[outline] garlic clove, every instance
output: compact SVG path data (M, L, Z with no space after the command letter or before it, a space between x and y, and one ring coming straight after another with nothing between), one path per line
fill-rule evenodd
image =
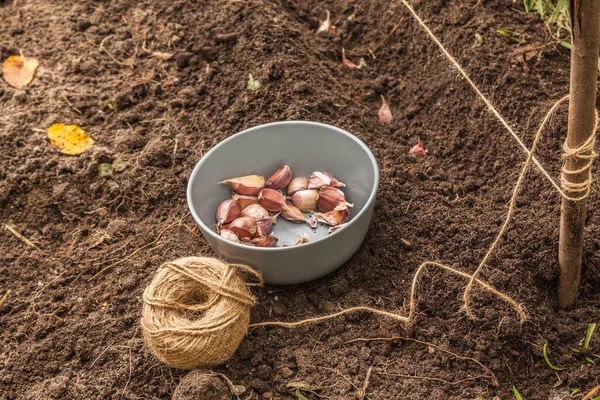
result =
M344 224L338 224L340 225L330 227L328 231L328 234L331 234L341 229L346 226L347 223L342 223Z
M276 212L281 212L286 208L286 204L284 195L279 191L272 189L265 188L259 193L258 198L259 204L269 211Z
M269 211L259 204L252 204L241 210L241 216L250 217L257 221L270 217Z
M326 212L333 211L336 207L341 206L346 206L353 207L353 204L351 204L346 201L345 194L340 190L336 188L332 187L322 187L318 193L318 196L316 200L316 204L320 212Z
M269 234L272 228L272 225L275 224L278 217L280 213L275 214L275 215L267 217L257 221L256 222L257 229L256 236L261 237L265 236Z
M231 222L229 226L229 230L236 234L240 239L247 239L251 238L256 234L257 230L256 222L253 218L247 217L239 217Z
M307 222L307 220L300 210L299 208L292 204L287 203L286 207L282 212L282 214L281 214L283 218L292 222Z
M331 178L327 175L321 172L313 172L313 174L309 177L308 182L308 189L315 189L317 190L323 188L321 187L329 186L331 183Z
M285 188L290 182L292 178L292 172L289 166L285 165L277 170L265 183L265 188L273 189L278 190Z
M294 193L291 197L291 199L294 205L304 212L309 212L317 210L317 199L319 196L319 192L316 190L301 190Z
M234 193L233 192L232 199L233 199L237 201L240 205L242 209L242 210L249 206L253 204L257 204L258 202L258 197L254 196L238 195L240 194Z
M222 230L229 230L229 225L231 224L224 224L220 226L217 223L216 228L216 230L219 235Z
M382 105L378 112L379 122L388 124L392 122L393 118L390 108L383 95L381 95L382 103Z
M309 238L308 235L304 234L299 234L299 240L293 245L297 245L309 242Z
M346 185L346 184L340 181L339 181L330 174L326 172L322 172L327 176L328 176L331 181L329 186L334 187L345 187Z
M287 244L282 245L282 247L289 247L294 245L298 245L309 242L309 237L305 234L299 234L299 240L291 245Z
M410 149L408 154L418 158L423 158L427 155L426 154L428 151L423 145L419 139L417 144L412 147Z
M324 213L319 213L317 212L313 214L319 221L331 226L337 226L348 222L350 214L348 207L344 206L338 206L332 211Z
M270 234L268 235L263 237L252 239L253 240L249 241L257 247L275 247L277 242L278 242L278 238L273 235L274 234Z
M238 237L233 231L226 229L222 229L220 232L220 236L228 240L238 243L240 243L240 241Z
M242 210L240 204L236 200L232 199L227 199L219 204L216 214L217 224L219 226L221 226L232 221L240 216Z
M228 184L234 192L240 195L253 196L257 196L260 191L264 188L265 184L264 177L257 175L249 175L240 177L228 179L217 183L220 184Z
M326 20L322 21L320 21L320 25L318 29L315 34L318 35L323 34L327 35L331 35L335 34L335 26L332 25L331 20L330 13L327 9L326 12L326 16L327 14Z
M336 179L330 174L326 172L320 172L316 171L309 177L308 182L308 189L314 189L318 190L324 187L329 186L336 187L347 186L342 182L341 182Z
M349 60L345 57L345 51L343 47L342 50L342 64L346 67L350 69L356 69L358 66L354 63Z
M308 181L306 178L300 177L296 177L291 180L287 188L287 192L290 196L297 192L301 190L307 190L308 188Z

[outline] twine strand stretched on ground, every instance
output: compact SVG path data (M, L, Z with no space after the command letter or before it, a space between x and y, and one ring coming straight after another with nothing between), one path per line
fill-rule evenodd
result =
M435 262L426 262L421 265L415 274L411 288L411 297L408 317L364 306L354 307L329 315L304 320L291 323L275 322L267 322L251 325L251 327L273 325L288 327L292 327L325 320L356 311L367 311L386 316L408 323L413 320L416 307L416 288L420 274L427 265L432 265L458 275L468 277L469 281L463 293L464 306L469 317L474 317L470 308L470 296L473 284L476 282L495 295L510 304L519 315L522 323L526 318L523 308L511 298L477 278L480 273L504 235L514 214L516 198L528 170L533 162L554 187L561 196L568 200L577 201L584 199L589 195L592 180L590 169L593 159L598 155L594 152L595 134L598 124L598 114L596 120L594 128L589 138L575 149L570 148L565 140L563 158L579 159L588 161L584 167L576 170L569 170L563 165L561 176L562 189L554 180L534 156L543 131L560 104L569 98L568 95L557 101L545 116L535 136L532 148L528 149L520 138L490 101L473 82L461 66L446 49L406 0L399 0L408 10L450 62L470 85L492 113L514 138L527 155L527 159L522 169L512 194L507 214L504 222L494 241L472 276L446 265ZM578 174L588 170L588 179L582 183L573 183L568 180L567 176ZM573 192L581 194L578 196L572 196Z
M494 241L490 247L469 281L463 293L463 299L466 312L469 317L474 318L470 307L470 296L473 284L476 279L493 252L501 240L506 231L513 216L515 208L516 198L522 184L529 168L544 129L554 114L556 110L561 103L569 98L569 96L565 96L553 105L542 122L537 132L529 154L516 183L509 204L509 208L504 222Z
M365 311L391 318L406 324L410 323L415 319L417 300L417 290L419 279L422 274L428 266L433 266L467 279L472 279L471 275L446 265L436 262L427 261L420 265L415 274L412 281L408 316L404 316L399 314L378 309L366 306L358 306L345 309L338 312L318 317L310 318L294 322L284 322L274 321L251 324L250 328L265 326L278 326L290 328L331 319L346 314L358 311ZM509 296L499 291L487 283L479 279L473 280L483 288L504 301L513 307L519 316L521 322L526 321L526 315L521 305L520 305Z

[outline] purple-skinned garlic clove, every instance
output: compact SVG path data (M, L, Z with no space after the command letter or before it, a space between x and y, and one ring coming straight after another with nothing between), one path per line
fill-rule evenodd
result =
M218 182L218 184L228 184L233 191L234 192L240 195L253 196L257 196L264 187L265 183L264 177L257 175L250 175L223 180L225 181Z
M285 165L277 170L265 183L265 188L273 189L276 190L280 190L286 187L290 182L292 178L292 172L289 166Z

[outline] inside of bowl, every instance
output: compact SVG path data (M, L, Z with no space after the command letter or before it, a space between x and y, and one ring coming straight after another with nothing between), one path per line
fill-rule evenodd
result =
M374 188L376 172L370 152L354 137L337 128L327 125L308 122L286 122L259 126L233 136L219 144L204 156L192 178L190 205L205 225L215 231L215 215L218 205L224 200L231 197L231 189L226 185L218 185L217 182L230 178L259 173L267 179L282 165L290 165L294 177L302 176L307 178L315 171L326 171L347 185L343 189L348 201L355 204L351 211L351 218L355 216L366 204ZM320 224L318 229L313 230L306 224L297 224L279 218L273 230L275 236L279 238L279 245L296 243L299 234L306 234L312 242L328 234L328 227Z

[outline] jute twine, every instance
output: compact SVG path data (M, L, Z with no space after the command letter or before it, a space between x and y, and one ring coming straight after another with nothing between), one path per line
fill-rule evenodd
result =
M579 201L588 197L591 189L592 178L591 171L591 166L598 153L594 152L595 147L596 133L598 126L598 114L596 111L596 118L592 132L588 138L579 146L575 148L570 148L566 140L563 145L563 152L562 157L565 162L562 169L560 178L562 187L565 193L570 195L564 197L572 201ZM566 162L568 160L586 161L584 165L578 169L568 170ZM580 183L575 183L570 180L571 177L581 174L582 172L587 174L586 180Z
M160 360L173 367L184 369L219 365L228 359L235 351L246 334L248 329L250 310L256 301L247 286L262 285L263 281L260 273L244 265L229 264L213 258L201 257L186 257L162 264L151 283L144 291L141 324L145 341L152 351ZM249 283L244 280L241 270L257 278L258 283Z

